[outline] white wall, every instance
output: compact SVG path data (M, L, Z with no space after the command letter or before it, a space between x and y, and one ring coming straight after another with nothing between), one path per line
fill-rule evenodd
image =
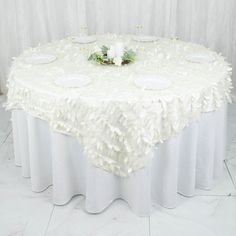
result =
M213 48L227 57L228 61L233 63L235 73L234 78L234 84L236 88L236 0L0 0L0 88L6 93L6 82L7 74L12 57L20 54L25 48L49 41L55 39L59 39L66 36L78 34L80 27L86 24L88 25L90 33L101 33L105 32L128 33L135 32L135 25L142 24L144 28L144 32L161 36L170 36L177 35L182 39L189 41L197 42Z

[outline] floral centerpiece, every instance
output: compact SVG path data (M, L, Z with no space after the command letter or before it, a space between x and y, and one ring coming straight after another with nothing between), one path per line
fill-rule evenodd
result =
M89 57L88 60L90 60L94 61L99 64L105 65L109 65L113 64L117 66L122 66L120 65L128 64L135 61L136 54L132 49L128 49L126 46L125 48L123 43L116 43L115 45L108 47L104 45L100 47L97 47L94 51Z

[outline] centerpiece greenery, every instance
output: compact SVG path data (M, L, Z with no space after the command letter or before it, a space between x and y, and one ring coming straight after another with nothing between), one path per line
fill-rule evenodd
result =
M136 54L133 50L126 47L124 47L123 43L117 43L113 46L111 46L109 47L104 45L100 47L97 47L94 51L89 57L88 60L94 61L99 64L106 65L111 65L113 64L119 66L123 65L128 64L135 61L136 55Z

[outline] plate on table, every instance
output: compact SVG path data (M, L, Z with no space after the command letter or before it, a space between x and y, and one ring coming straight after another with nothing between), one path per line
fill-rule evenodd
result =
M95 36L81 36L79 37L74 37L72 38L72 42L75 43L84 44L96 42L97 40Z
M185 61L186 60L190 62L197 63L211 63L215 61L215 58L209 55L205 54L190 54L192 55L188 55L185 57Z
M171 81L168 80L159 75L141 75L143 76L139 76L135 79L134 84L138 87L143 89L152 90L161 90L169 88L171 85Z
M92 82L91 78L85 75L75 73L73 74L67 74L62 76L54 81L54 83L58 86L66 88L79 88L84 87L88 85Z
M158 40L158 37L149 35L141 35L137 36L133 36L133 40L139 42L153 42Z
M52 62L56 60L58 58L55 55L43 53L35 53L25 58L25 62L28 64L47 64Z

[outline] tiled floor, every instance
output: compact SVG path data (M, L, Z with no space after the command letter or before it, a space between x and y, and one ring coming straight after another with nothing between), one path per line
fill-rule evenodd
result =
M154 208L151 216L146 218L139 217L132 213L126 203L121 201L117 201L110 206L107 210L100 214L87 214L83 209L83 198L79 197L74 197L70 203L64 206L53 206L51 202L51 187L41 193L33 193L30 188L30 179L21 177L21 169L15 166L13 159L12 132L10 120L10 114L0 107L0 236L174 236L236 236L236 105L231 105L229 113L228 157L232 158L224 162L224 174L217 184L215 188L210 191L202 191L198 190L195 197L191 198L185 198L180 196L180 203L178 207L174 209L166 209L159 206ZM4 99L0 96L0 102Z

